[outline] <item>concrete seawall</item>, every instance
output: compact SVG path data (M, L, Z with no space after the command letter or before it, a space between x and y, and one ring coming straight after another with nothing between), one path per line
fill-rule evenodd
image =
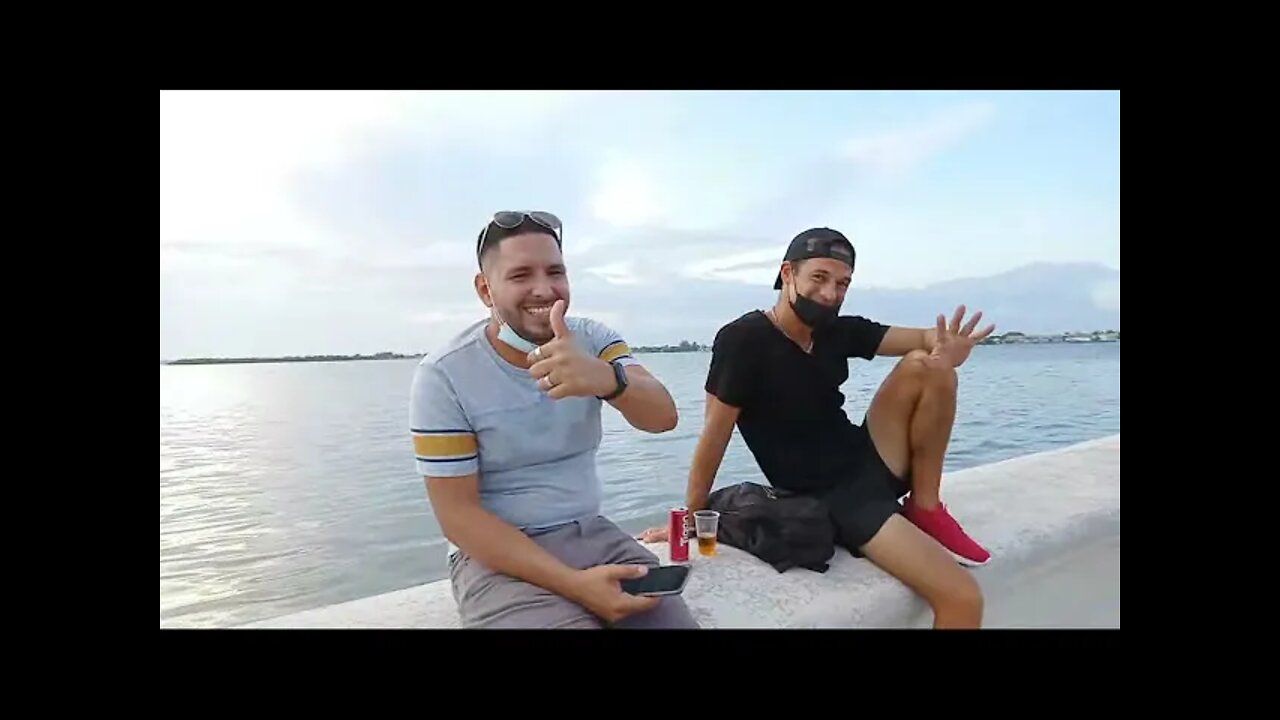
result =
M1119 627L1120 485L1120 435L951 473L943 479L943 498L955 516L994 556L989 565L972 570L988 599L984 627ZM694 570L684 595L699 622L707 628L929 627L933 617L925 604L899 582L868 562L839 549L826 574L796 568L781 574L747 553L722 545L718 557L703 558L692 552ZM249 624L247 628L457 628L459 624L448 580ZM647 546L665 562L669 559L665 543Z

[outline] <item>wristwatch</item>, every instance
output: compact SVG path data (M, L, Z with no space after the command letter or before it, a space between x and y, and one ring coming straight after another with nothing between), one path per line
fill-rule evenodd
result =
M603 401L609 401L618 397L627 389L628 385L626 373L623 365L616 360L609 362L613 369L617 385L616 389L610 394L606 396L597 396Z

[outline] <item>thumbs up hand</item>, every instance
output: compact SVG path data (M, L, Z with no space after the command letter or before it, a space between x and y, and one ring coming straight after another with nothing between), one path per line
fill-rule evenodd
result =
M576 396L606 396L613 392L617 382L611 366L604 361L583 352L576 343L564 320L565 304L564 300L556 300L550 311L550 320L554 338L528 354L530 375L538 381L538 387L554 399Z

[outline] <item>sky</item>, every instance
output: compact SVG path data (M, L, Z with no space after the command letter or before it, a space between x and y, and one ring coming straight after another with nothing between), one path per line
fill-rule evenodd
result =
M594 317L614 327L633 345L710 340L720 326L746 311L774 303L773 280L789 239L810 226L834 226L852 239L859 259L844 311L855 313L860 289L917 288L954 279L992 275L1033 263L1093 263L1120 269L1120 101L1118 92L561 92L183 91L160 95L160 358L429 351L487 313L474 292L474 238L496 209L545 209L561 216L572 295L570 314Z

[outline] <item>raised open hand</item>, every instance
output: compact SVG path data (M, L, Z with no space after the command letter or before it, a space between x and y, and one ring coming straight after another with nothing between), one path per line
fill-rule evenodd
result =
M612 392L617 382L611 365L582 351L576 343L564 320L565 304L564 300L556 300L550 311L550 321L554 336L552 340L529 353L528 358L532 364L529 370L530 375L538 381L538 387L554 399L576 396L601 396Z
M974 330L982 316L982 311L978 312L962 326L964 315L966 309L963 304L956 308L949 325L942 314L938 314L936 329L937 340L931 352L933 357L947 361L953 367L958 367L966 361L973 347L991 334L995 328L995 324L990 324L975 335Z

